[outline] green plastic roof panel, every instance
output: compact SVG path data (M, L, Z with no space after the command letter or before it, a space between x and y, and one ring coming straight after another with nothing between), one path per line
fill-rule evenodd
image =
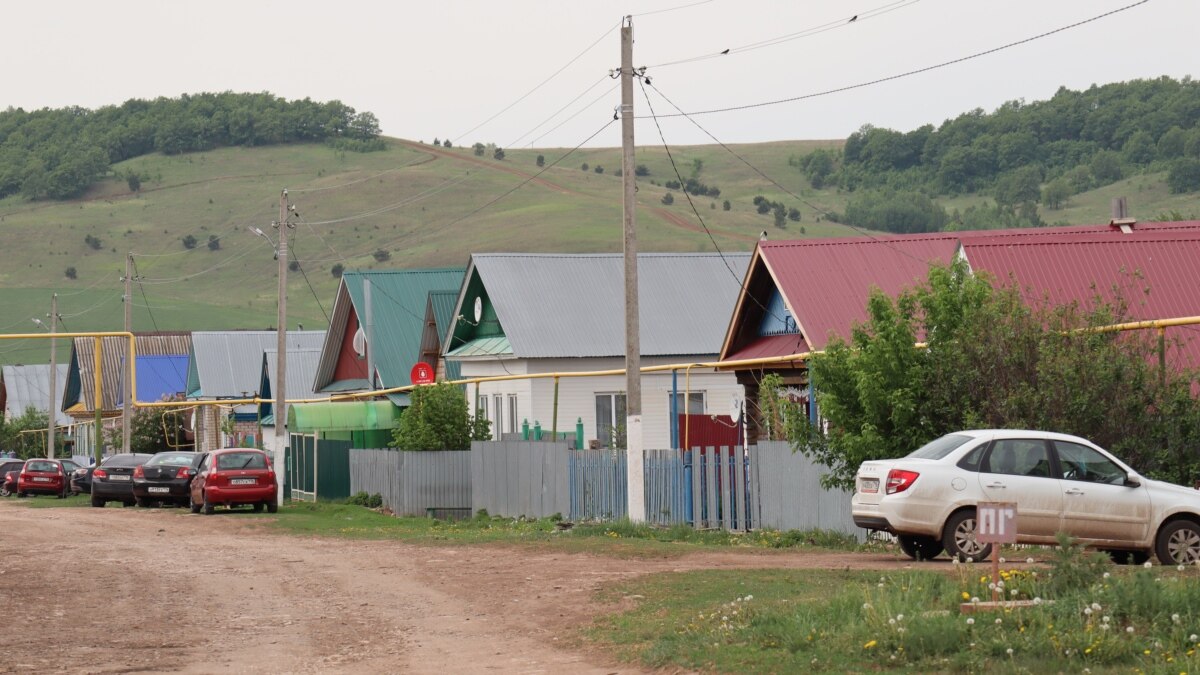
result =
M473 339L450 353L446 356L463 357L495 356L502 355L512 355L512 349L506 336Z
M390 401L375 401L328 402L295 404L288 406L288 430L294 433L337 431L381 430L395 428L398 424L400 410Z

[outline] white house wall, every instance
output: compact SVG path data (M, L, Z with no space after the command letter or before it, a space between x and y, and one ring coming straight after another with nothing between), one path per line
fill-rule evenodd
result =
M600 393L625 393L625 375L560 378L557 428L560 433L574 431L577 419L583 419L584 443L597 438L596 407L595 396ZM521 421L527 419L531 426L538 421L544 431L549 432L554 424L554 378L481 383L477 386L479 395L486 395L490 404L496 394L502 395L507 406L508 394L516 393L518 402L518 432ZM624 368L624 358L563 359L462 361L462 377L467 378L501 375L606 370ZM642 374L642 391L644 444L648 448L670 448L670 393L672 389L672 376L670 372ZM745 396L734 374L696 368L691 371L691 392L704 392L705 414L728 415L732 398ZM684 362L685 358L642 358L643 366ZM678 373L678 391L683 394L687 382L684 371ZM469 385L468 395L473 399L476 395L476 385ZM712 360L710 355L693 360Z

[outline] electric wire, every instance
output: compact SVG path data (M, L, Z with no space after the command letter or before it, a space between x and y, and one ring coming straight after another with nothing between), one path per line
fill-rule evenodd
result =
M331 320L322 303L315 289L309 280L300 260L297 249L292 249L297 254L293 259L305 282L313 296L326 320L326 328L331 324ZM295 236L293 239L293 247L295 244Z
M645 12L638 14L633 14L634 17L644 17L659 14L672 12L695 7L711 3L715 0L700 0L700 1L678 6Z
M1140 0L1134 3L1029 37L992 48L932 65L846 86L785 98L742 105L688 112L687 115L705 115L745 110L796 102L862 88L897 80L947 67L996 53L1100 20L1145 4L1151 0ZM678 114L669 114L662 117L677 117L686 116L682 112Z
M587 104L583 106L576 112L530 142L531 147L543 138L561 127L572 120L583 112L589 109L597 102L603 98L610 95L619 85L619 83L614 85Z
M136 259L132 261L134 273L133 280L137 281L139 289L142 295L146 310L154 327L155 333L161 332L156 321L141 279L137 269ZM176 376L186 381L186 376L179 371L177 362L173 359L169 361Z
M438 185L394 203L373 209L369 211L345 217L321 221L316 221L306 224L313 225L333 225L374 216L404 207L421 200L443 192L466 180L470 175L469 171L463 174L447 179Z
M516 147L518 143L526 137L533 133L556 117L569 107L609 77L606 76L602 76L564 105L557 110L540 123L525 133L510 142L507 147ZM531 140L530 147L534 144Z
M454 138L453 142L457 145L461 139L489 123L523 101L589 52L614 30L620 26L620 21L602 34L594 41L552 74L513 102L482 122Z
M406 169L427 161L423 159L414 162L380 172L373 175L339 184L331 186L327 186L311 188L289 188L289 194L301 194L319 192L344 188L350 186L375 179L385 175Z

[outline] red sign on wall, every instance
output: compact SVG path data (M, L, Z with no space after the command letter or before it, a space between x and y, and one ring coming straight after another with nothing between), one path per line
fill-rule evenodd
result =
M435 380L435 376L433 368L429 364L422 362L418 362L413 367L410 373L411 382L415 385L432 384Z

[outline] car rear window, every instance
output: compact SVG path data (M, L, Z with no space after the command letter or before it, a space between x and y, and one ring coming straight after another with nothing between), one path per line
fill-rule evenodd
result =
M28 461L25 466L26 470L42 472L57 472L59 468L57 463L49 461Z
M193 453L168 453L157 453L153 458L146 462L146 466L157 466L161 465L180 466L190 466L197 454Z
M918 458L936 460L944 457L967 442L971 440L971 436L956 434L949 434L934 440L930 442L908 455L907 458Z
M144 454L120 454L105 458L102 462L102 466L137 466L145 463L147 458Z
M236 452L234 453L224 453L217 455L216 460L217 470L237 469L263 469L267 468L265 455L257 452Z

